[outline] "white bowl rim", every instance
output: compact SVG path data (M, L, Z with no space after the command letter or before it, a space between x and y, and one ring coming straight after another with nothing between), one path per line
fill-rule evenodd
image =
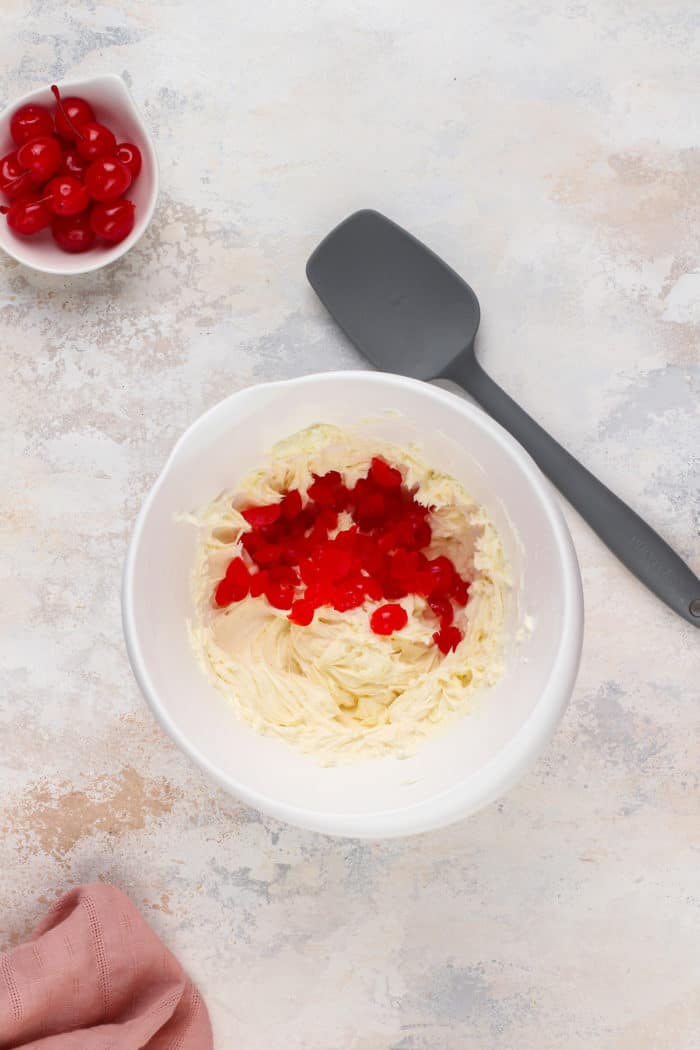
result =
M0 249L20 264L36 272L60 276L68 278L94 272L114 263L138 243L150 224L159 196L160 177L158 159L153 138L124 78L117 73L105 73L95 76L66 80L52 81L66 97L100 82L111 82L126 94L139 124L141 133L148 146L150 162L153 174L153 190L147 206L141 213L138 226L121 242L88 262L89 253L83 254L86 262L81 268L66 270L57 265L40 265L0 241ZM8 103L0 112L0 121L4 120L10 113L24 105L32 102L48 89L45 85L30 91Z
M226 397L199 416L178 439L137 515L125 560L122 590L122 618L126 649L136 681L156 719L173 741L224 790L264 813L297 826L335 836L378 838L410 835L449 825L503 795L532 765L552 735L569 702L578 671L583 638L583 598L579 566L570 533L549 483L525 449L503 428L478 407L435 385L398 375L361 369L316 373L300 377L253 384ZM252 789L219 770L180 732L161 702L143 660L135 626L133 596L136 557L144 524L160 489L177 458L179 451L211 416L228 408L242 395L261 388L304 387L330 378L354 380L360 376L392 387L420 388L426 396L458 408L516 460L545 512L555 540L562 568L564 607L560 639L548 682L524 724L491 760L465 780L426 799L405 806L359 814L312 810L294 806Z

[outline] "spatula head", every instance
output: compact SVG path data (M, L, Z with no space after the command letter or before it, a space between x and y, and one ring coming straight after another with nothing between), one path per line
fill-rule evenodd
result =
M309 258L306 269L308 280L335 320L366 357L379 369L422 379L441 376L459 354L472 348L480 320L479 303L474 293L464 280L424 245L400 227L375 210L361 210L351 215L328 234Z

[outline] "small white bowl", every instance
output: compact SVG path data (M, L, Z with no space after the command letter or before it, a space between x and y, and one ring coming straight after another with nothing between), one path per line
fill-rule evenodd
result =
M37 271L61 275L72 275L92 272L117 260L136 244L149 224L157 201L159 181L158 163L152 138L123 79L115 74L58 83L62 97L82 96L92 105L98 121L110 127L119 142L133 142L142 153L142 170L125 195L136 205L134 228L124 240L113 246L98 244L84 253L73 254L65 252L54 242L49 229L28 237L15 234L8 226L4 216L0 216L0 247L15 260ZM16 110L30 102L44 105L53 111L55 100L48 85L11 102L0 115L0 157L17 148L10 135L10 120Z
M550 485L521 446L481 410L441 388L398 376L362 371L330 373L252 387L232 395L199 418L179 440L137 518L126 561L122 601L125 639L134 674L156 717L175 742L225 789L265 813L297 825L336 835L378 837L406 835L439 827L468 815L504 793L526 771L546 745L569 701L578 668L582 638L582 598L580 576L572 541ZM509 606L506 670L500 683L482 694L471 712L428 739L414 756L325 768L278 740L261 735L242 722L201 672L188 641L186 622L193 612L190 585L197 530L176 522L174 515L201 507L259 463L275 441L317 421L353 425L362 424L371 435L404 444L418 440L426 459L457 477L488 510L500 532L515 584ZM535 629L522 631L525 615L533 617Z

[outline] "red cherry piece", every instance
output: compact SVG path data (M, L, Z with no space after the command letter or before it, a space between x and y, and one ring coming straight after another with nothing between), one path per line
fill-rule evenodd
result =
M336 536L334 541L338 547L350 550L351 552L357 550L359 539L357 526L353 525L348 529L340 531Z
M381 549L377 546L372 537L368 536L362 536L358 538L357 551L362 568L366 570L369 575L375 577L379 577L384 573L386 565L385 557Z
M302 500L301 493L295 489L288 492L283 498L280 505L280 513L282 517L288 521L294 519L301 513L302 507Z
M59 89L53 84L51 90L57 101L57 110L55 118L56 130L61 137L70 142L75 142L79 137L78 132L84 124L95 121L95 115L91 106L85 99L78 97L61 98Z
M306 599L297 599L292 604L290 613L288 619L292 622L300 626L307 626L312 622L315 611L314 603Z
M257 564L262 567L268 567L280 561L283 554L283 548L278 544L263 541L257 547L252 556Z
M7 223L14 232L26 236L33 235L51 224L51 214L44 200L30 196L25 196L14 200L9 207L0 206L0 212L7 215Z
M241 557L235 557L228 565L225 576L233 589L235 600L241 600L248 595L250 588L250 572Z
M385 513L385 500L382 492L372 492L361 499L357 506L356 515L356 519L361 528L367 529L379 524Z
M299 572L293 567L288 565L278 564L271 567L269 571L269 578L272 583L288 587L295 588L299 583Z
M455 650L463 638L463 634L457 627L448 625L443 627L437 632L433 633L433 639L441 652L446 655L451 651Z
M300 561L299 566L299 571L302 579L305 584L310 585L318 581L321 575L319 563L315 558L305 558Z
M446 556L438 556L428 562L427 571L432 579L432 588L430 593L446 595L449 594L454 583L455 573L452 563Z
M402 598L406 597L409 592L407 587L390 578L385 578L381 581L383 597L391 601L395 601Z
M334 489L333 507L338 511L346 510L350 504L351 498L348 488L343 484Z
M308 540L313 547L318 546L326 542L328 538L328 529L321 520L317 520L311 528L308 534Z
M323 581L317 581L307 585L304 597L313 604L315 608L331 604L333 595L332 590L332 585Z
M373 544L376 539L376 549L383 554L388 554L395 550L399 544L399 533L398 529L388 529L382 532L377 536L372 538Z
M334 586L332 594L332 602L333 608L340 612L345 612L362 605L365 598L365 583L362 577L345 579Z
M453 622L454 614L454 610L451 603L448 598L442 596L434 595L428 599L428 603L433 613L440 621L441 628L448 626Z
M70 148L64 152L61 166L60 173L70 175L82 180L89 164L78 152L76 148Z
M118 144L114 152L114 156L129 169L132 179L136 178L140 172L142 165L142 156L138 147L131 143L126 142Z
M128 169L119 161L110 157L101 157L91 163L85 172L84 180L86 188L91 198L98 201L106 201L113 200L123 195L131 184L131 175Z
M360 477L356 482L354 487L350 492L350 497L353 504L357 505L363 498L371 493L375 489L366 477Z
M214 601L217 607L228 607L235 600L234 588L230 581L225 576L216 587L214 595Z
M289 564L298 566L304 559L308 559L313 554L313 546L311 542L307 537L302 536L288 541L284 544L284 550L283 561Z
M49 206L52 212L57 215L75 215L83 211L88 207L89 199L85 186L75 177L67 175L58 175L49 181L43 191L49 202Z
M327 531L331 531L337 528L339 512L333 506L326 506L321 508L318 521L325 527Z
M388 636L406 626L408 620L408 616L405 610L402 606L395 604L385 604L374 611L370 619L370 625L372 630L375 634Z
M251 576L250 585L250 594L253 598L261 596L264 592L269 582L269 573L265 570L261 570Z
M80 253L88 250L93 246L95 238L90 223L89 215L84 212L78 215L66 216L58 216L53 219L52 226L52 235L57 244L65 251L72 253Z
M423 521L415 527L414 536L414 546L419 549L426 547L430 544L432 537L432 531L430 526L427 522Z
M403 479L401 473L398 469L392 467L379 457L373 457L371 461L371 466L369 472L369 478L382 488L390 489L399 488L402 484Z
M363 577L365 593L368 598L373 601L379 601L383 598L383 593L381 585L377 580L370 577Z
M308 489L308 494L309 498L324 506L334 506L336 498L342 485L342 477L338 471L330 471L323 475L313 475L314 480Z
M415 524L410 517L403 517L397 524L393 532L396 544L405 547L415 547L415 535L416 529Z
M463 607L467 605L469 597L470 584L456 574L451 591L451 596L456 603Z
M62 160L59 142L55 137L48 135L41 135L26 142L17 150L17 159L22 168L26 170L35 181L41 183L49 179L58 171Z
M254 506L241 511L242 515L249 524L255 529L260 529L274 524L280 516L281 508L281 503L258 506Z
M294 588L269 581L264 592L270 605L279 610L287 610L291 608L294 600Z
M337 545L334 541L330 541L318 552L317 560L319 575L325 579L335 581L341 579L350 572L353 562L352 554L347 549Z
M35 185L30 175L19 163L17 157L17 152L13 152L0 159L0 188L10 200L17 197L27 195L36 189Z
M313 526L321 509L315 502L311 501L304 506L295 523L295 526L299 527L301 531L305 531Z
M10 122L10 133L14 142L20 145L38 136L52 135L54 131L53 119L48 109L41 105L30 103L17 110L13 115Z
M399 550L390 558L389 569L392 579L404 585L410 590L414 589L417 578L425 569L426 558L417 551Z
M400 489L383 489L382 492L384 496L385 504L385 511L384 518L385 522L393 524L399 521L403 517L404 511L404 505L401 496Z
M134 224L135 206L131 201L124 199L111 202L99 202L94 205L90 214L91 226L96 236L112 244L118 243L127 237L133 228Z
M253 558L255 553L255 552L265 540L261 533L253 530L244 533L241 538L241 543L243 547Z

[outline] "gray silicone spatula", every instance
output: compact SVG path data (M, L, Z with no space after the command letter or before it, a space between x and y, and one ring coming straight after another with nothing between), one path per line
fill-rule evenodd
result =
M375 211L363 210L352 214L326 237L309 258L306 270L310 283L335 320L371 363L380 369L424 380L442 377L459 384L525 447L538 465L626 567L674 611L700 628L700 581L670 546L648 525L529 417L479 366L473 349L480 319L479 303L473 291L457 273L406 231Z

